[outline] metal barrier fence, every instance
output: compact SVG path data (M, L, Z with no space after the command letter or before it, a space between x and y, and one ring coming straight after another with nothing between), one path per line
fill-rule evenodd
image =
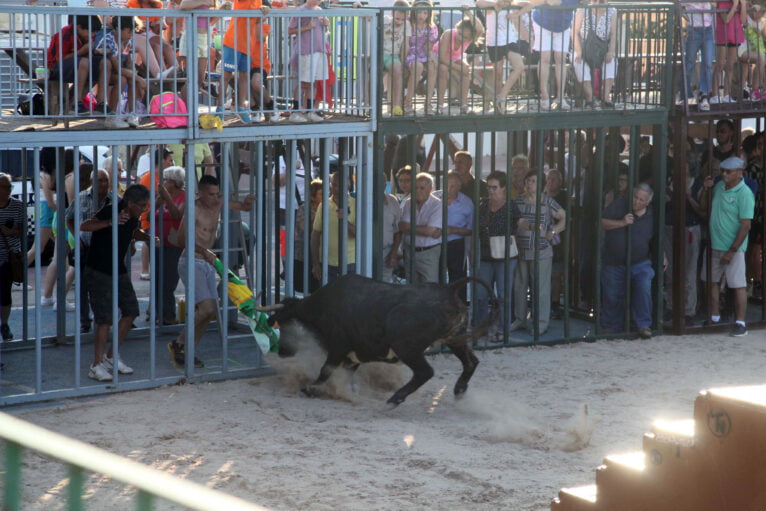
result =
M0 412L0 437L3 441L4 458L3 509L9 511L18 511L27 507L24 502L23 459L25 451L47 456L68 467L68 479L62 483L66 485L66 508L72 510L85 509L86 473L91 472L105 476L124 485L136 488L135 509L142 511L154 510L154 504L160 499L192 510L207 511L217 510L268 511L266 508L186 480L175 477L167 473L110 453L85 443L45 429Z
M8 28L1 48L17 65L12 74L0 76L0 88L15 97L39 90L46 101L31 104L28 112L20 113L13 109L1 111L0 120L24 118L72 121L95 117L104 120L108 129L138 127L151 110L155 119L164 119L172 127L197 125L197 114L214 113L225 119L238 119L248 124L262 121L299 123L372 117L374 82L371 70L375 48L375 16L367 10L335 9L318 12L274 9L269 12L225 10L225 16L212 16L208 10L183 11L144 9L121 10L96 8L2 7ZM94 41L73 67L62 45L51 46L52 39L68 37L78 28ZM185 101L185 108L163 99L161 112L151 101L162 92L176 93ZM325 27L312 39L299 35L315 24ZM230 68L223 63L225 53L230 52ZM312 61L310 54L325 55Z
M665 29L674 26L674 12L670 3L633 4L619 3L602 5L501 7L467 9L429 8L424 1L413 8L397 7L379 13L378 61L387 94L381 97L382 116L438 116L527 114L551 111L615 109L625 111L642 111L666 106L667 85L671 77L666 62L675 58L672 46L668 45ZM405 48L401 55L395 54L404 28L396 23L408 26L414 35L409 37L410 51ZM594 44L588 37L593 31L603 43L603 52L594 54L585 48ZM542 32L543 18L551 18L557 27ZM411 48L421 45L426 53L416 59Z
M414 280L453 281L468 273L489 282L500 299L503 319L478 346L552 344L577 339L650 334L663 331L662 300L664 202L666 171L667 128L663 125L464 134L463 140L436 134L425 157L417 157L418 136L410 135L399 140L405 155L396 165L409 164L398 171L396 181L407 198L418 169L433 175L438 196L435 207L421 198L403 203L402 219L417 218L417 226L440 226L437 233L403 230L404 272ZM488 299L479 286L471 286L468 293L475 323L487 315ZM640 212L634 211L633 190L649 201ZM493 252L491 237L505 236L504 252ZM641 156L641 139L653 140L653 150ZM635 214L637 226L621 223L628 213ZM484 182L469 177L468 169L476 176L484 176ZM518 256L514 252L509 235L514 235ZM624 243L637 234L637 244ZM383 240L382 255L390 250ZM431 220L422 214L431 210ZM427 181L418 177L418 186Z
M741 3L728 23L729 10L692 2L682 1L676 6L678 19L683 21L679 23L678 68L676 74L676 92L677 102L684 115L706 115L712 111L720 115L740 114L761 109L759 105L766 93L764 50L763 37L759 28L759 21L762 16L762 8L759 4L748 5L744 10ZM730 27L731 40L726 42L730 46L721 46L719 39L726 30Z
M125 174L119 156L128 157L138 146L111 146L109 161L97 147L31 148L33 168L21 168L22 195L31 197L38 227L28 240L25 216L10 220L21 227L21 247L32 247L28 259L35 264L17 291L3 273L0 283L14 298L3 323L12 326L0 351L5 382L0 399L5 404L157 386L174 382L253 376L270 372L249 327L227 296L225 280L217 292L211 286L210 264L185 265L184 244L195 247L195 258L205 258L212 247L222 264L261 296L259 303L272 303L303 288L313 268L307 255L313 240L321 257L317 281L324 284L337 264L329 255L338 250L330 243L336 208L329 206L315 223L304 220L300 234L294 228L300 215L310 216L309 184L314 176L323 179L324 187L312 203L330 205L330 170L346 176L354 214L346 217L359 231L353 238L340 238L356 255L345 259L355 273L372 275L372 145L369 135L343 139L288 139L242 143L201 140L189 145L149 145L138 163L125 163ZM139 257L132 259L122 231L109 227L132 221L145 208L148 212L143 224L147 241L137 234L136 250L147 252L146 268L138 270ZM58 232L51 262L57 267L43 268L43 250L53 228ZM196 160L198 146L209 147L212 142L215 154ZM130 195L137 182L159 192ZM108 356L107 375L96 368ZM177 344L185 344L184 356L179 360ZM52 225L45 225L46 216L56 211ZM211 305L212 297L223 299L222 306ZM187 286L175 293L179 277ZM51 182L64 184L52 191ZM219 185L204 182L217 177ZM136 168L146 170L139 177Z

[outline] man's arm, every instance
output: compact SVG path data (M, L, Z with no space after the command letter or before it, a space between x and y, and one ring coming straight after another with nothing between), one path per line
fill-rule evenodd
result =
M250 211L252 206L252 202L256 199L256 195L247 195L243 201L230 201L229 205L230 209L242 211Z
M733 256L738 250L747 237L751 227L751 219L740 219L740 225L734 241L727 252L721 257L720 264L728 264L731 260Z
M601 222L603 230L611 230L620 228L625 227L632 224L634 219L632 213L628 213L621 219L612 219L602 218Z

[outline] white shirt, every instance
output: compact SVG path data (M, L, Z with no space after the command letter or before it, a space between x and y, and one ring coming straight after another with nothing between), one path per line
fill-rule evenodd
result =
M519 18L508 19L507 15L513 11L507 10L502 10L499 13L493 9L489 9L485 11L486 15L486 29L485 34L487 47L503 46L519 41L519 35L517 29L517 25Z
M440 199L431 194L419 210L416 209L416 219L415 226L427 226L442 229L442 203ZM415 246L419 248L431 247L439 244L441 239L425 236L415 235ZM402 214L401 221L409 223L413 228L410 218L410 198L407 198L402 205ZM408 245L410 238L410 234L403 234L403 242Z

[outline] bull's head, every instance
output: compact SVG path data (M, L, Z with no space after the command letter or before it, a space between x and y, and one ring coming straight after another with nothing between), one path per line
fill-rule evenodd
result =
M296 313L299 305L302 299L291 297L285 299L280 303L273 306L261 308L261 312L274 312L268 319L268 325L276 328L280 328L282 332L280 340L278 353L280 357L289 357L295 355L296 351L294 346L290 343L289 339L284 336L284 329L281 329L281 325L284 325L296 318Z

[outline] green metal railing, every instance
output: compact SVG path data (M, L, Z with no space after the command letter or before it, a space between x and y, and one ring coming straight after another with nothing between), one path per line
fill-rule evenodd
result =
M269 511L269 509L177 477L48 430L0 412L0 437L4 441L5 461L5 471L3 479L3 511L16 511L22 509L22 466L24 450L31 450L59 461L68 466L69 479L66 494L66 508L73 511L86 509L83 497L86 471L102 474L116 481L136 488L135 507L138 511L152 510L155 500L160 499L183 506L187 509L203 511Z

